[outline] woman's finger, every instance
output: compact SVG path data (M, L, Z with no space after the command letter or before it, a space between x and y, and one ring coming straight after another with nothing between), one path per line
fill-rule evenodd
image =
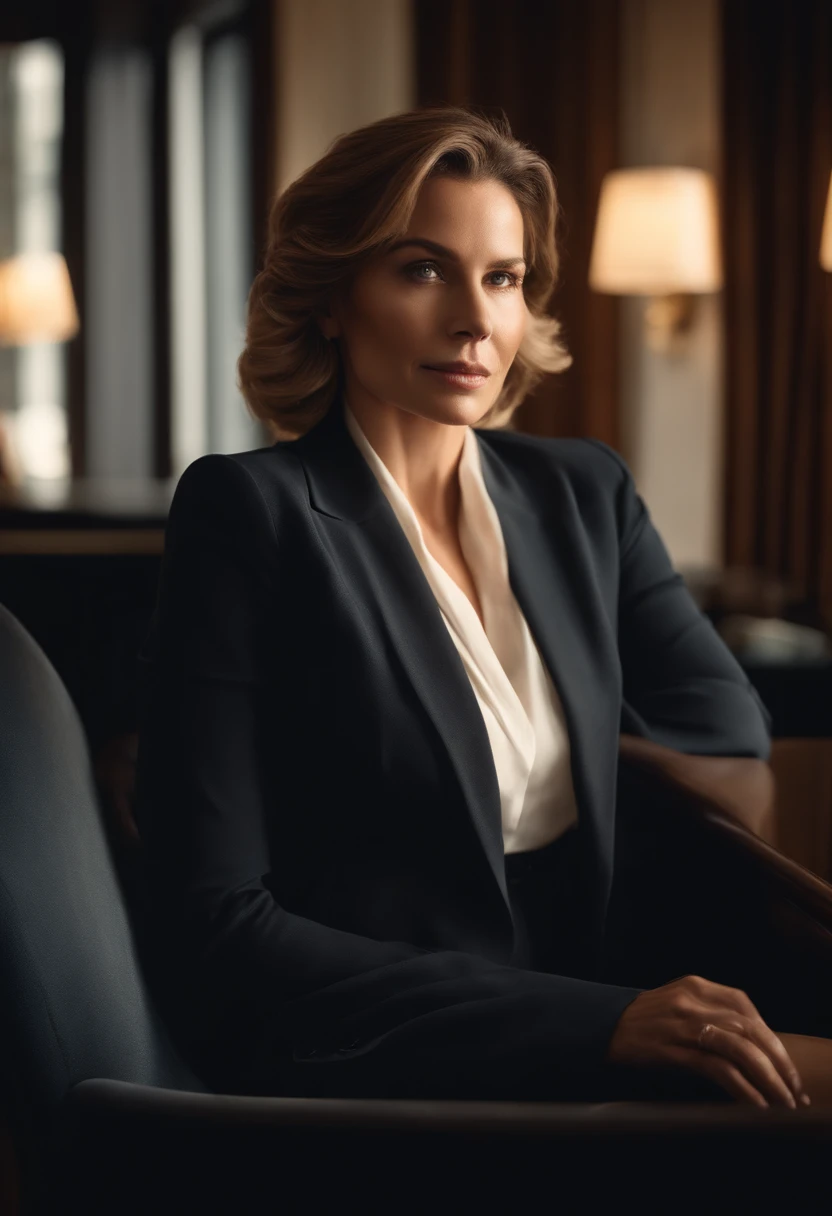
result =
M731 1030L711 1022L709 1032L704 1036L700 1050L726 1059L737 1067L746 1079L754 1086L771 1102L793 1108L797 1105L793 1092L769 1056L747 1033L748 1028L737 1021Z
M696 1049L679 1049L678 1055L679 1063L691 1071L700 1073L710 1079L743 1104L768 1109L770 1105L764 1096L751 1083L734 1064L723 1057Z
M798 1101L803 1091L803 1082L798 1070L787 1049L782 1041L763 1019L755 1005L744 991L739 989L727 989L728 999L740 1015L742 1024L738 1029L738 1033L744 1033L755 1042L771 1060ZM735 1028L730 1024L719 1018L718 1024L727 1029Z
M772 1061L786 1084L790 1087L795 1099L799 1101L803 1092L803 1082L797 1068L782 1041L770 1027L764 1022L755 1020L749 1026L748 1033Z

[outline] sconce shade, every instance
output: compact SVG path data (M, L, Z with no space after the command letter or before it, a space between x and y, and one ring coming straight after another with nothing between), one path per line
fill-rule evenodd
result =
M6 345L19 345L36 342L53 342L66 340L78 333L79 321L65 258L57 253L24 253L0 262L0 342Z
M826 204L822 233L820 255L820 263L823 269L832 272L832 174L830 174L830 180Z
M687 168L620 169L607 174L602 184L589 273L589 286L599 291L620 294L645 295L710 292L723 286L719 241L717 197L713 177L704 171Z

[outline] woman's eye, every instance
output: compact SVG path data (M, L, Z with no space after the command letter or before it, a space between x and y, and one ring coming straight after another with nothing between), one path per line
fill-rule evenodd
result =
M430 263L420 263L415 266L409 267L408 270L409 272L417 277L425 277L418 274L418 272L426 268L432 268Z
M406 269L406 273L423 282L430 282L434 280L419 273L423 269L428 268L438 271L438 266L432 262L423 262L410 266ZM502 270L492 272L491 278L498 277L509 281L502 284L497 284L498 288L502 290L509 290L517 287L521 284L518 277L510 272Z

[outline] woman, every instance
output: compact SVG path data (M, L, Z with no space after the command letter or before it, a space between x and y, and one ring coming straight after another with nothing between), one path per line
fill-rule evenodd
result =
M742 671L685 591L620 456L600 441L540 439L510 431L512 413L542 376L572 363L546 310L558 277L556 185L546 161L513 138L507 124L458 107L403 112L346 135L275 201L265 265L253 286L239 380L249 407L277 436L271 448L198 459L182 475L170 511L157 607L146 642L136 806L152 894L158 991L182 1047L214 1086L230 1092L560 1100L636 1095L651 1069L674 1078L668 1094L793 1106L802 1085L791 1056L742 991L688 975L653 991L604 983L601 958L611 881L618 734L623 728L689 752L769 757L769 716Z

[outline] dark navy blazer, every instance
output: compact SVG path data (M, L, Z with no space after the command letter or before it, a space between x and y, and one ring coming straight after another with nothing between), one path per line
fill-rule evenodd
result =
M157 934L158 996L205 1076L236 1092L509 1097L587 1095L592 1079L606 1076L605 1053L616 1022L641 989L511 967L514 930L506 882L498 784L486 728L467 674L422 569L384 493L346 428L340 394L325 419L298 440L240 454L203 456L188 467L178 483L169 515L156 609L140 657L142 693L136 815L144 847ZM612 881L619 732L640 735L686 753L769 758L771 718L753 687L674 569L623 458L600 440L547 438L475 428L485 481L506 538L510 582L564 705L587 878L580 916L600 953Z

